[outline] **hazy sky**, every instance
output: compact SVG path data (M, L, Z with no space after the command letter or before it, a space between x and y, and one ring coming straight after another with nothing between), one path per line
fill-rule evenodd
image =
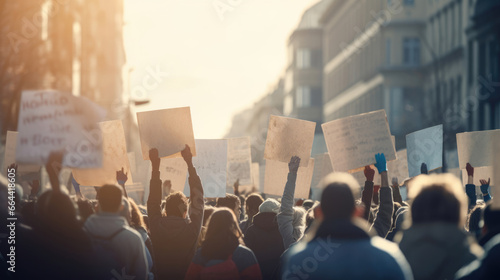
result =
M303 11L319 0L144 0L125 0L125 46L128 64L133 70L130 75L130 86L132 93L140 97L146 92L148 97L153 102L136 109L140 111L187 106L191 106L191 111L195 137L199 139L222 138L229 128L234 114L250 106L261 97L268 92L269 87L275 84L285 68L286 58L286 44L291 31L297 26ZM214 7L218 2L233 8L223 14L224 19L220 18Z

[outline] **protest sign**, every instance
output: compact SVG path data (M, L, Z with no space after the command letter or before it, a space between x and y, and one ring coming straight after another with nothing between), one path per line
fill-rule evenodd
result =
M315 122L277 116L272 115L270 118L265 149L264 158L268 160L273 160L288 163L293 156L297 156L302 159L299 165L305 167L308 165L313 143L316 124Z
M264 189L265 194L273 195L282 196L287 181L289 170L288 163L278 161L266 160L266 165ZM297 178L296 183L294 197L299 198L305 199L309 198L309 195L314 168L314 160L315 159L311 158L307 167L299 167L297 174Z
M128 177L126 184L133 184L132 175L129 159L127 152L127 146L123 126L121 120L113 120L99 123L102 136L103 158L102 167L90 169L79 169L73 168L72 172L75 179L79 184L86 186L101 186L107 184L117 184L116 172L123 168Z
M196 148L191 118L190 107L183 107L181 108L176 108L159 110L142 112L137 112L137 118L140 136L143 159L148 161L149 157L149 150L153 148L157 149L160 158L178 158L182 157L180 152L184 150L186 143L190 147L192 155L196 157Z
M160 164L160 177L163 182L170 180L172 185L171 190L174 191L183 191L185 185L188 172L187 168L188 168L183 158L162 158Z
M233 186L235 182L239 179L239 184L243 186L244 185L252 185L251 158L250 140L247 136L242 138L234 138L228 139L227 168L226 192L233 193Z
M443 125L434 126L406 135L407 154L408 168L410 177L414 177L421 174L421 167L422 163L426 163L428 171L430 171L442 167L443 143Z
M102 141L99 128L97 123L105 117L105 111L85 98L50 90L40 90L36 91L23 91L21 95L16 152L16 161L20 163L29 163L43 165L47 160L52 151L64 151L63 166L82 168L94 168L102 166Z
M196 168L197 173L201 180L204 192L204 197L211 198L224 197L226 192L227 160L227 155L228 147L226 139L218 140L202 140L196 139L197 156L193 158L193 164ZM189 183L187 179L184 190L185 195L189 197L190 195Z
M14 163L17 164L16 159L16 152L17 138L18 132L14 131L7 131L6 138L6 142L4 154L3 169L3 174L7 174L7 170L10 165ZM22 164L18 164L17 172L18 174L36 173L40 171L40 166L38 165Z
M500 130L490 130L486 131L466 132L456 134L459 163L459 169L465 169L468 162L474 167L491 166L494 164L494 157L499 157L498 150L495 154L491 148L494 142L500 142Z
M315 165L313 175L311 186L313 188L318 188L322 186L319 186L319 185L324 177L333 172L333 169L331 163L330 157L328 153L323 153L325 154L319 154L314 156L315 161Z
M355 171L367 165L375 164L375 154L380 153L384 153L387 161L396 160L396 152L393 144L385 111L381 110L336 120L321 125L324 133L328 151L330 156L333 169L337 172Z

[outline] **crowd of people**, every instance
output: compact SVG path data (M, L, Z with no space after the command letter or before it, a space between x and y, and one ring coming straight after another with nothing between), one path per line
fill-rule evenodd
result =
M375 169L369 166L364 169L366 181L363 187L348 173L332 173L323 179L321 195L314 199L295 200L295 187L301 159L295 156L290 159L287 181L281 198L266 198L265 194L240 192L238 181L234 186L234 193L213 200L204 198L203 185L193 163L190 149L187 145L181 154L188 167L190 198L179 192L171 192L163 198L159 152L152 148L149 153L152 169L147 205L143 206L127 196L125 184L128 175L121 170L117 172L117 183L96 187L96 200L88 200L80 194L70 195L60 186L59 175L63 154L52 153L46 165L51 185L50 189L38 195L39 182L34 180L29 198L17 194L15 199L17 223L15 233L15 273L7 269L12 245L7 242L10 231L5 227L0 228L0 279L159 279L484 279L500 279L500 209L494 209L489 191L490 178L481 178L480 195L476 194L473 166L467 165L468 181L464 189L460 180L450 174L428 174L426 166L422 164L422 174L401 183L391 177L384 154L375 154ZM0 181L0 219L5 222L9 216L8 180L3 176ZM408 189L408 198L404 201L400 191L401 185ZM380 176L381 186L374 186L374 176ZM78 183L73 179L74 187L78 190Z

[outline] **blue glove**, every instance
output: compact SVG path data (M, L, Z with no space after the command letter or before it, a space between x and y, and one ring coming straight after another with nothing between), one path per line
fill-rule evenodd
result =
M387 171L387 164L385 156L383 153L380 153L375 155L376 162L375 166L378 170L379 174L385 171Z

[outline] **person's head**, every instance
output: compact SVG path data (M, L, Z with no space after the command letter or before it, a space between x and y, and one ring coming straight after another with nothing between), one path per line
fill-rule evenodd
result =
M94 210L93 206L91 201L90 201L85 198L80 198L82 199L78 199L77 203L81 220L82 220L82 222L86 221L88 217L95 213Z
M39 198L35 207L35 213L38 222L37 224L54 229L61 229L67 227L72 227L78 224L78 222L76 206L72 199L66 194L58 191L48 190L43 193Z
M249 195L246 199L245 206L247 215L250 221L259 211L259 207L264 201L264 200L260 194L254 193Z
M472 235L478 240L480 239L482 226L481 225L482 209L483 209L485 205L483 204L477 204L470 212L467 218L465 227L469 232Z
M215 210L210 217L205 237L202 246L201 253L203 257L209 260L216 259L220 259L224 260L228 258L230 254L232 254L238 245L243 244L242 237L243 235L240 229L235 215L233 211L226 207L222 207Z
M216 207L220 208L221 207L226 207L232 210L238 219L239 218L240 212L240 201L238 197L236 195L232 194L226 194L226 196L224 197L217 198L217 200Z
M431 175L421 175L410 183L410 190L409 197L411 201L411 222L414 224L419 224L435 222L454 224L461 228L465 225L465 221L467 212L467 198L460 181L454 176L450 174L433 174Z
M322 192L320 204L321 215L324 220L345 220L350 219L361 212L361 210L357 211L355 200L359 195L359 185L352 175L345 173L332 173L323 180L322 185L325 186ZM362 209L362 206L358 207Z
M100 188L98 197L99 209L102 212L117 213L123 208L122 201L122 192L121 188L115 185L105 185Z
M130 222L130 226L137 229L138 228L142 228L147 231L147 228L144 222L143 216L139 208L135 202L132 198L128 198L128 200L130 207L130 213L131 217Z
M177 191L172 193L166 197L165 208L166 216L173 216L177 217L186 218L187 214L188 206L188 200L186 196L181 192Z
M272 198L267 198L259 207L259 213L273 213L278 214L280 209L280 204L277 200Z
M314 201L309 199L305 200L302 204L302 206L306 211L313 207L314 203Z
M494 209L492 209L492 204L493 203L489 202L484 209L483 214L483 220L484 224L482 230L482 234L485 235L491 232L500 232L500 210Z

